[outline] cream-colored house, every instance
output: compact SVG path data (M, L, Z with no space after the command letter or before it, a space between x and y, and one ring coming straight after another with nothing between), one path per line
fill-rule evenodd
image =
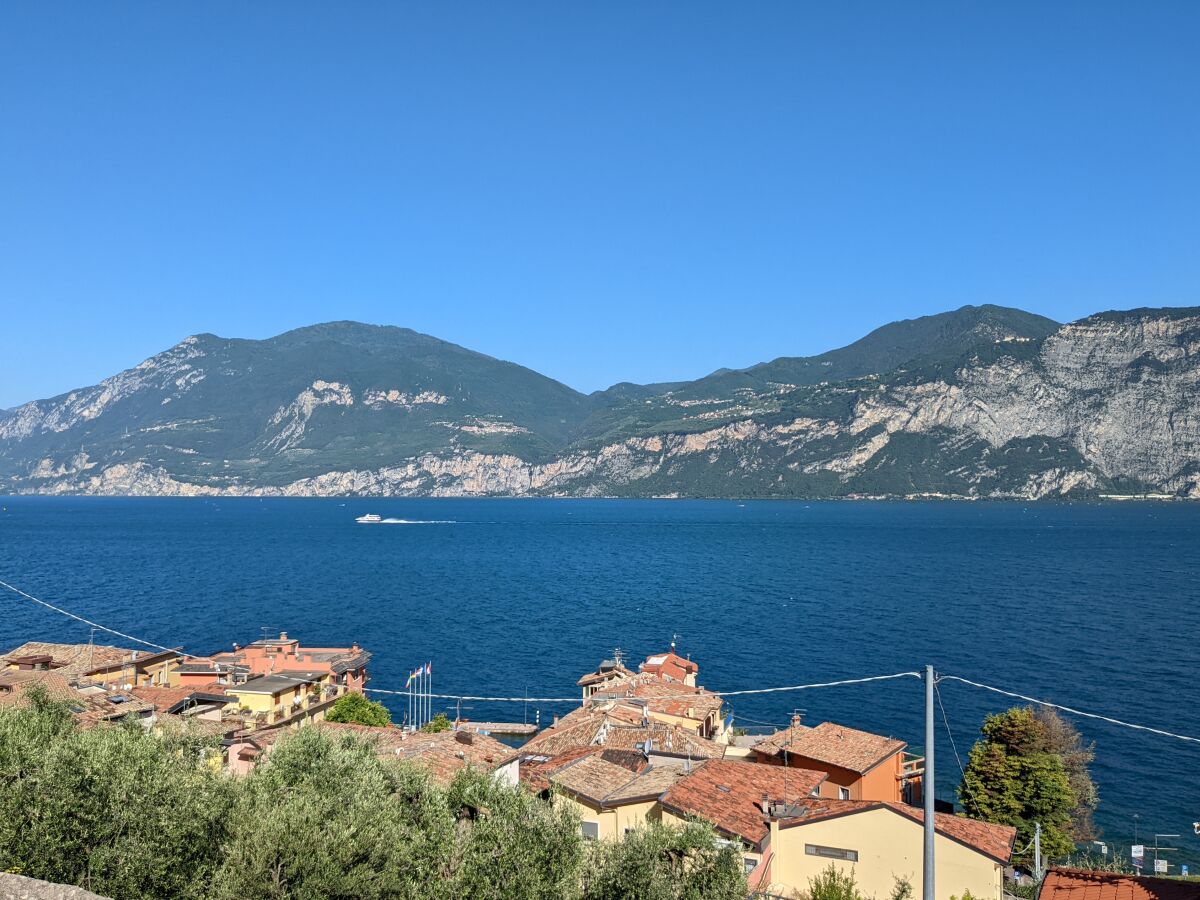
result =
M860 891L866 896L885 896L891 893L897 878L906 877L919 897L923 889L923 811L903 804L821 800L809 805L803 815L772 820L770 840L771 856L767 883L793 889L805 887L813 876L830 866L854 873ZM935 814L935 891L938 898L962 897L968 890L973 897L1003 899L1003 869L1010 857L1016 830L947 814Z
M660 798L662 822L678 825L693 817L709 820L726 839L741 844L751 888L784 897L806 891L811 878L831 866L853 873L864 896L889 896L898 878L908 879L918 897L922 892L923 852L923 811L901 803L827 799L821 796L826 773L728 760L709 760L678 782ZM939 813L935 818L936 896L943 899L969 892L975 897L1002 900L1002 871L1011 854L1015 829Z
M682 768L675 766L648 766L637 772L605 759L598 753L578 758L553 772L548 779L552 787L552 802L572 806L580 816L583 835L589 839L619 838L628 831L659 819L658 798L684 774Z

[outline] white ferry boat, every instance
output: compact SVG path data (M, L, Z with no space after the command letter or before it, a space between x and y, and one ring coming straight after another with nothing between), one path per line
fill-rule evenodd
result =
M382 522L382 516L375 514L365 514L355 519L356 522L362 524L374 524Z

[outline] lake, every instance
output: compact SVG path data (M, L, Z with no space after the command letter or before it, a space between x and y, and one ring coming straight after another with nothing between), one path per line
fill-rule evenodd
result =
M1200 505L1161 503L1070 504L537 500L136 499L0 497L0 578L103 624L161 644L203 654L284 630L304 644L347 645L356 640L372 652L372 687L402 689L408 670L430 660L437 692L494 696L575 698L577 678L619 647L635 662L676 640L700 665L700 683L714 690L744 690L917 670L929 662L942 672L1183 734L1200 735L1200 684L1196 596L1200 578ZM1200 745L1071 717L1097 751L1093 772L1102 793L1098 825L1127 855L1137 814L1140 838L1152 844L1154 832L1180 834L1172 860L1200 862L1200 840L1191 829L1200 816ZM915 678L865 685L730 698L736 725L783 725L797 708L812 722L828 719L922 743L923 687ZM954 746L939 715L939 795L952 800L959 774L955 751L965 760L984 714L1011 705L1005 698L954 682L939 685ZM0 650L26 640L87 641L91 629L5 592ZM465 703L463 714L473 719L548 720L570 703ZM354 517L371 512L413 523L358 526Z

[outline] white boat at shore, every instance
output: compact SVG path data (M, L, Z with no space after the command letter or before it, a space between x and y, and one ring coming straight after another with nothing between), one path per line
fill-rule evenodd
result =
M360 516L355 519L356 523L365 524L377 524L382 522L383 520L381 516L376 514L367 514Z

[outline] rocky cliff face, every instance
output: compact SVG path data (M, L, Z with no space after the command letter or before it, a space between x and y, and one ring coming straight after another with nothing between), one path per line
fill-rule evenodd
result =
M580 411L563 438L552 439L522 407L485 409L470 405L471 393L451 382L371 383L341 372L307 373L297 388L260 406L240 441L223 440L223 424L232 411L180 400L205 382L214 362L191 340L93 388L19 408L0 420L0 454L11 492L157 495L404 496L928 496L1037 498L1153 492L1200 500L1200 310L1143 310L1094 316L1036 338L990 330L956 360L925 361L842 381L803 385L771 382L722 390L700 381L657 394L631 391ZM135 395L144 398L132 419L141 437L131 451L93 426ZM385 424L396 431L394 450L356 454L356 447ZM173 404L189 406L183 417L162 412ZM88 432L106 435L89 447Z

